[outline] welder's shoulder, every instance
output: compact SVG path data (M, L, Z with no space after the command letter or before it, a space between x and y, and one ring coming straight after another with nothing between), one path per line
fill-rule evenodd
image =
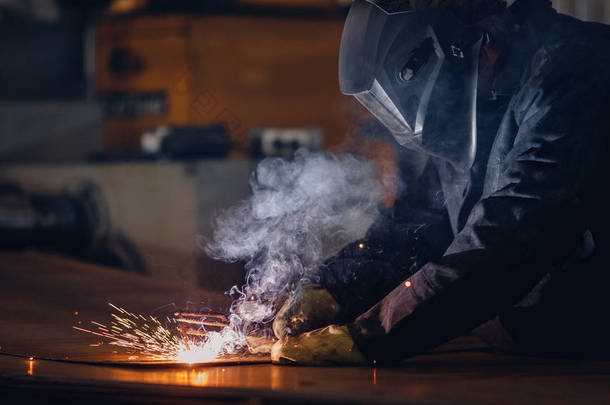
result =
M587 23L573 19L560 19L550 27L545 39L535 53L522 78L521 87L514 105L515 118L519 124L538 112L554 106L571 107L565 103L580 101L579 105L574 110L606 104L606 98L610 91L610 27L603 24Z

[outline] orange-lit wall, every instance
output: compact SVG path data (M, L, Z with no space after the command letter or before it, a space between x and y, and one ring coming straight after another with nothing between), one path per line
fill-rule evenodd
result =
M559 12L571 15L583 20L610 23L610 0L553 0L553 5Z
M363 111L352 98L344 96L339 91L337 78L339 45L343 22L341 18L321 19L226 15L188 16L179 15L161 16L148 16L105 20L98 28L96 44L97 64L97 90L103 93L116 91L129 92L162 91L168 96L168 110L165 114L130 118L107 118L104 123L106 149L113 151L133 151L139 147L139 136L145 129L159 125L198 125L221 121L228 126L233 140L245 146L250 129L261 127L319 127L324 131L326 147L341 143L350 129L353 115ZM139 70L124 76L113 75L108 66L111 53L118 48L128 49L142 65Z

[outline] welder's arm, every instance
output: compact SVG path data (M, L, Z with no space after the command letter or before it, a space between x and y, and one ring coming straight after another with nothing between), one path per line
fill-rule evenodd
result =
M334 323L346 323L354 320L357 316L376 303L393 289L396 284L413 273L418 267L417 263L422 259L424 264L433 257L439 258L451 240L450 226L446 217L434 218L431 212L426 219L422 216L416 217L425 225L394 224L386 220L364 238L344 248L342 252L325 263L320 270L320 284L306 285L296 291L286 300L278 311L273 324L274 334L279 338L289 335L295 335ZM443 240L449 240L442 246ZM431 239L437 239L434 244Z
M397 283L412 274L424 264L431 260L438 259L451 243L453 236L446 209L443 203L442 192L435 165L430 162L422 174L407 184L405 195L400 198L392 209L382 215L363 239L346 246L340 253L326 261L320 272L320 284L329 291L341 307L340 320L347 322L352 320L377 302L392 290Z
M430 260L441 257L453 238L447 212L443 204L441 188L435 165L429 164L417 175L407 168L402 174L406 190L393 207L384 210L363 239L353 242L323 264L319 273L319 285L304 286L287 299L277 313L273 325L274 332L278 338L295 335L334 323L346 323L351 321L386 295L401 281Z
M587 213L582 209L592 197L602 162L600 156L608 146L599 144L604 137L594 133L595 123L603 109L598 103L608 100L603 85L598 89L584 84L582 78L544 76L533 88L542 90L521 95L510 120L504 122L501 130L516 135L504 146L508 152L504 161L498 163L498 176L488 178L488 191L474 208L465 227L440 260L427 264L367 312L348 325L358 347L367 357L381 361L394 361L423 352L471 330L517 302L541 279L551 266L571 254L583 232L582 219Z

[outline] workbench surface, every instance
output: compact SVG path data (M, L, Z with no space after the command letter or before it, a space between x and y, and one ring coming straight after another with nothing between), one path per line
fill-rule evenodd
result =
M5 398L19 400L42 400L59 403L75 400L97 403L141 401L148 403L285 403L289 401L297 403L430 403L497 404L529 403L536 404L610 404L610 362L518 357L494 353L472 338L457 340L432 353L409 360L403 366L393 368L351 367L315 368L259 364L186 366L115 366L83 363L123 360L127 354L111 346L89 347L96 339L73 330L71 326L81 319L100 319L108 314L106 302L111 301L135 311L147 313L172 302L178 304L191 300L205 300L212 308L227 305L226 297L177 284L157 281L56 257L34 253L0 254L0 353L0 394Z

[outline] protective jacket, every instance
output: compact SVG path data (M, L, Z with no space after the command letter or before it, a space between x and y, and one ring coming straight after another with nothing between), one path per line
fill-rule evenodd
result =
M610 353L610 335L605 324L610 302L608 289L610 278L610 213L606 199L608 180L610 115L610 28L604 25L582 22L555 12L545 0L518 0L510 9L521 26L496 66L495 81L487 103L480 102L476 162L470 171L461 173L443 161L431 159L423 177L429 201L420 205L429 207L434 221L425 218L418 222L432 224L424 237L427 247L423 266L398 254L399 259L419 269L375 305L347 326L363 354L379 361L394 361L423 352L474 329L487 340L504 348L537 353L585 356ZM365 263L352 264L356 272L364 267L396 268L395 263L373 259ZM404 235L392 238L394 244L407 243ZM344 259L338 258L328 266L345 265ZM360 285L375 286L362 275ZM403 252L413 250L412 246L403 245ZM409 274L405 267L397 273ZM444 204L439 208L439 193Z

